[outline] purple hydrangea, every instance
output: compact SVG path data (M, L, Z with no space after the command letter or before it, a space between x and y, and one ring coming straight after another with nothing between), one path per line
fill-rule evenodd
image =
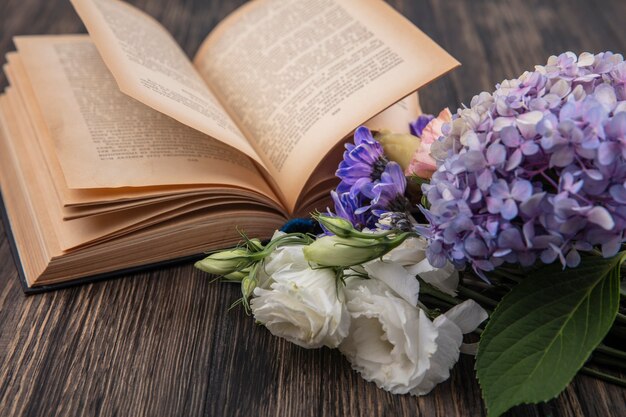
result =
M358 229L377 227L377 220L381 215L390 211L397 211L403 213L409 206L405 193L407 183L402 168L395 162L388 160L381 145L366 127L359 127L354 133L354 144L347 144L345 153L336 174L341 180L336 190L331 193L335 207L335 215L347 219Z
M431 242L426 255L434 266L443 267L448 259L461 268L468 263L481 275L506 262L530 266L536 262L551 263L558 259L564 266L575 267L580 261L580 252L598 247L606 258L615 255L623 242L626 225L626 63L621 55L606 52L595 55L584 53L579 56L569 52L550 58L546 66L537 66L535 72L526 72L516 79L502 81L492 94L484 92L472 99L470 107L459 109L452 122L444 126L444 135L430 150L439 165L430 182L422 187L431 207L422 210L430 224L419 229Z

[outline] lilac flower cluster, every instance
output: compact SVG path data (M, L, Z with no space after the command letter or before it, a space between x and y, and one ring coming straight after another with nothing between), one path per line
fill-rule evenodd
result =
M615 255L621 247L626 227L626 64L622 56L608 52L595 55L584 53L579 56L570 52L550 58L546 66L537 66L535 72L526 72L516 79L502 81L492 94L484 92L473 98L469 108L459 109L453 121L445 126L442 137L430 149L439 166L430 183L422 187L431 207L423 210L430 225L419 230L431 241L426 254L433 266L443 267L448 259L460 267L469 263L480 276L505 262L531 266L538 260L547 264L559 259L563 266L574 267L580 263L580 252L598 247L606 258Z
M359 230L366 228L375 228L377 220L382 214L389 212L397 212L404 214L409 206L405 196L406 180L402 168L395 162L388 160L381 145L366 127L359 127L354 133L354 144L347 144L343 159L338 168L336 174L341 180L336 190L331 192L335 207L335 214L349 221Z

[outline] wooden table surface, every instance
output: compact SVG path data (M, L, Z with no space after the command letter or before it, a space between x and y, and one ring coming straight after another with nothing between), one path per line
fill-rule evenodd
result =
M275 337L240 310L228 311L229 304L239 296L237 287L213 282L189 264L125 277L120 279L34 296L23 296L4 231L0 229L0 416L329 416L342 415L403 416L480 416L486 414L474 376L472 358L463 357L448 381L438 386L430 395L421 398L391 395L362 380L336 350L304 350ZM566 51L603 51L626 52L626 1L538 0L514 1L395 0L390 2L463 63L463 67L425 88L420 96L425 110L434 113L444 106L457 107L482 90L492 89L495 83L545 62L549 55ZM0 54L13 50L12 36L20 34L84 33L84 28L67 0L0 0ZM244 0L134 0L137 5L163 23L191 56L211 28ZM626 416L626 389L579 375L559 398L537 406L520 406L506 414L510 416ZM6 85L6 79L0 74L0 89Z

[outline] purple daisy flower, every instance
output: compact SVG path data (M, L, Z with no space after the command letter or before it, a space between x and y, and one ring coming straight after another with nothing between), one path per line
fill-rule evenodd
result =
M371 190L374 182L379 180L388 162L382 146L372 135L371 131L365 127L359 127L354 134L354 144L346 144L346 151L336 173L337 177L341 178L341 182L337 188L337 192L341 194L352 190L353 194L357 190L367 195L371 195Z
M382 145L373 137L369 129L360 126L355 132L354 136L355 144L346 144L346 149L343 160L340 164L336 174L341 180L336 190L331 193L335 207L336 216L349 220L358 231L365 228L372 229L378 227L378 220L384 213L395 212L393 219L399 219L403 216L409 218L410 204L404 195L407 183L402 168L395 162L390 162L385 155ZM389 227L395 227L395 223L386 220L382 222ZM407 222L401 222L402 226Z

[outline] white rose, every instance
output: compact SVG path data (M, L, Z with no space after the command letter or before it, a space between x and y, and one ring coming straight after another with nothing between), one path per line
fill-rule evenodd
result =
M430 365L430 358L437 350L436 338L437 334L436 328L423 311L395 294L385 283L376 279L367 279L353 278L347 280L345 291L348 308L351 318L349 334L338 347L364 379L374 382L379 387L395 394L405 394L415 388L424 378Z
M305 348L317 348L322 346L337 347L348 333L350 317L343 302L343 293L339 286L339 293L334 273L328 269L311 269L304 257L301 246L292 245L277 249L266 262L262 286L256 287L250 306L255 319L266 326L271 333Z

